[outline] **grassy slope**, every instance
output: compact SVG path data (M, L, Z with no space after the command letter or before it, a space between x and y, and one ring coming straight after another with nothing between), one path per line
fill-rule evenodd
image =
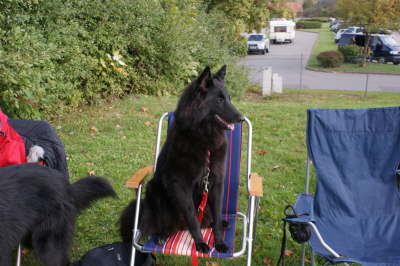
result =
M341 72L359 72L364 73L368 72L379 73L389 73L400 74L400 66L391 64L368 63L367 67L360 67L356 64L352 64L346 63L341 66L337 68L323 68L320 66L316 57L321 52L331 50L337 50L336 44L334 43L334 39L335 33L329 31L329 23L323 23L322 29L309 30L307 31L317 32L319 33L319 37L315 43L314 48L310 57L307 65L312 69L321 70L325 70Z
M76 180L92 171L99 175L109 177L120 198L100 201L81 215L78 220L72 256L75 260L90 249L103 244L119 241L117 222L119 214L133 197L133 193L124 187L124 181L138 168L152 163L157 119L164 111L173 110L177 102L177 97L161 97L135 96L102 105L85 108L77 112L66 115L58 120L52 122L65 145L68 154L71 179ZM262 100L256 93L250 93L245 100L236 105L252 121L254 130L253 145L253 170L264 177L264 196L262 200L258 225L257 245L254 256L254 265L268 265L268 258L272 258L275 264L279 255L281 235L281 226L282 210L285 205L293 202L297 194L303 190L303 182L306 155L304 137L306 118L306 109L310 107L365 107L392 106L400 103L400 94L382 93L370 93L368 99L361 98L359 92L307 91L301 93L291 90L281 95ZM158 264L163 265L190 265L190 258L164 257L158 256ZM289 241L287 248L296 252L288 258L288 265L298 265L299 246ZM216 261L221 265L244 265L244 258L234 260ZM40 265L29 255L23 257L24 265L36 266ZM243 195L240 204L245 204ZM142 107L148 108L144 113Z

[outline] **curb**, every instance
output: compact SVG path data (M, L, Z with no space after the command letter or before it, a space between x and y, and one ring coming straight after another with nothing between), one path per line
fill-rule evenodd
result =
M400 72L399 74L395 73L391 73L373 72L344 72L340 71L324 70L315 69L308 66L306 66L305 69L316 72L330 73L347 74L365 74L382 75L399 76L400 76ZM399 73L400 71L400 66L399 68Z

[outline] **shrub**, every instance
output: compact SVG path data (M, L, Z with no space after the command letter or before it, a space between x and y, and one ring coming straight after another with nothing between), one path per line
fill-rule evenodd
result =
M330 22L330 19L326 17L314 17L312 18L307 19L304 21L310 21L319 22L323 23Z
M333 68L338 67L343 64L344 60L343 54L341 52L334 50L330 51L321 52L317 57L317 59L322 67L327 68Z
M338 50L343 54L344 58L344 62L349 63L358 63L361 57L360 52L360 47L356 45L348 45L344 46L340 46Z
M322 23L317 21L316 21L301 20L296 23L296 28L301 29L317 29L322 27Z
M97 0L85 1L73 0L69 1L57 0L3 0L0 16L0 107L12 117L40 119L61 113L84 104L95 104L108 97L121 97L130 93L139 93L161 95L178 93L189 81L208 65L216 69L227 62L232 73L241 73L232 58L247 53L245 38L240 38L233 25L224 13L215 11L208 12L204 6L192 0L191 4L179 5L172 1L146 0L115 0L111 1ZM232 85L232 90L240 92L242 84L242 75L229 75L226 80Z

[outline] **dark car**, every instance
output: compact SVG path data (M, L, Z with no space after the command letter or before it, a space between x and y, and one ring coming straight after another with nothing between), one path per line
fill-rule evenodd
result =
M391 62L397 65L400 63L400 44L395 41L390 35L378 34L370 34L371 39L369 45L371 49L371 55L370 60L376 60L381 63ZM351 44L355 44L359 46L364 46L365 40L365 35L362 33L358 33L350 34L344 33L341 37L338 42L338 47L345 46Z
M379 35L375 37L374 36L371 42L372 54L372 59L377 60L382 63L388 62L392 62L397 65L400 63L400 44L395 41L390 35Z

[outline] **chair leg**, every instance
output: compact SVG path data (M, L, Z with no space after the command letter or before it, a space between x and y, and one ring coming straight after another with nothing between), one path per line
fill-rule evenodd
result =
M134 266L135 264L135 259L136 249L133 244L132 242L131 254L130 265L130 266Z
M306 250L305 243L302 244L301 257L301 266L304 266L305 264L305 252Z
M19 243L18 248L17 255L16 266L20 266L21 264L21 246Z
M259 212L259 207L260 197L256 197L255 200L255 210L253 226L253 247L257 246L256 245L256 238L257 228L257 224Z
M310 252L310 256L311 266L315 266L315 255L313 250L311 246L309 246Z
M253 240L253 231L255 211L255 198L256 197L252 196L250 198L250 204L249 219L249 223L248 242L247 261L247 266L251 266L251 260L252 252L253 246L252 248Z

